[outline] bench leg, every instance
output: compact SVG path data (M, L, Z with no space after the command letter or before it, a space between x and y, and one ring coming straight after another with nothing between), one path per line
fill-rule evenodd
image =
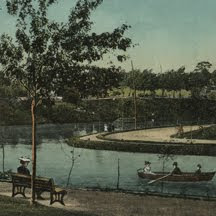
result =
M53 203L53 194L54 193L50 192L50 205L54 204Z
M19 194L20 194L25 198L26 198L25 193L25 191L26 187L24 186L13 186L12 191L12 197L14 197Z
M44 198L40 195L45 191L38 191L36 192L37 196L37 199L44 200Z
M15 188L13 184L12 189L12 197L16 196L15 195Z
M63 200L65 195L68 193L65 191L63 191L61 192L56 193L58 192L51 193L53 192L50 193L50 204L51 206L54 202L58 202L62 204L63 205L65 205ZM55 200L54 198L55 195Z

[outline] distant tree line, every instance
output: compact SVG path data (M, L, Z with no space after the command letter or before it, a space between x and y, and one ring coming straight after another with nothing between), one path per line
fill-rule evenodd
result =
M129 73L125 73L123 78L122 85L127 86L132 89L134 89L134 83L137 90L140 90L145 92L150 91L154 95L159 88L162 92L162 96L164 96L166 91L173 91L174 97L177 91L185 90L190 91L192 97L199 97L200 93L204 87L212 86L216 86L216 70L213 70L213 72L210 72L212 68L212 64L207 61L202 61L197 64L194 70L190 72L186 72L184 65L176 70L172 69L167 71L163 73L162 72L158 73L154 73L152 69L144 69L143 71L139 70L131 71Z

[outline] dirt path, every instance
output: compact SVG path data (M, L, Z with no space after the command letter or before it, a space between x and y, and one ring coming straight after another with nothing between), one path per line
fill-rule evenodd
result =
M106 135L106 138L121 140L128 140L132 141L135 140L144 141L165 142L173 142L186 143L190 144L192 140L192 143L211 144L216 144L216 140L212 140L186 139L171 138L170 136L177 133L177 131L176 127L167 127L165 128L160 128L148 129L133 131L126 132L122 132ZM96 137L100 134L92 134L94 135L85 136L80 139L84 140L100 141L101 140ZM196 130L200 127L198 126L184 126L184 132L187 132L191 130ZM210 125L206 125L203 127L207 127Z
M59 208L72 212L71 216L72 215L77 215L73 212L80 212L87 213L83 215L102 216L144 216L142 215L151 216L184 216L189 215L204 216L213 216L216 210L215 202L200 201L188 200L172 198L165 198L149 196L142 196L129 194L110 192L91 191L81 190L69 190L68 194L65 198L65 207L57 203L53 203L52 207ZM0 183L0 195L11 196L11 184L5 183ZM45 200L39 202L44 205L49 206L49 194L45 194ZM29 193L27 193L27 197L31 197ZM22 198L13 198L16 199L24 199Z
M95 134L89 135L81 137L80 139L83 140L88 140L95 141L99 141L101 140L96 137L101 134L103 133L97 133Z

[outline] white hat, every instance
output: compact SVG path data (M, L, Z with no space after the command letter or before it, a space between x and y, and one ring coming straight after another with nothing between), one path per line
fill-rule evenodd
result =
M19 158L20 161L29 162L30 162L30 159L22 156L22 157Z

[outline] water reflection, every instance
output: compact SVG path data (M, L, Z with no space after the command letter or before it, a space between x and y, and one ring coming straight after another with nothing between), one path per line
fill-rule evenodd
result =
M51 124L37 125L37 133L36 131L37 137L36 142L38 145L41 144L43 139L60 140L63 138L68 138L72 136L77 136L84 135L99 131L99 128L96 127L94 123L90 124L91 123L76 123L72 124ZM2 143L16 145L19 143L26 144L31 144L31 126L29 125L18 125L16 126L0 126L0 139Z

